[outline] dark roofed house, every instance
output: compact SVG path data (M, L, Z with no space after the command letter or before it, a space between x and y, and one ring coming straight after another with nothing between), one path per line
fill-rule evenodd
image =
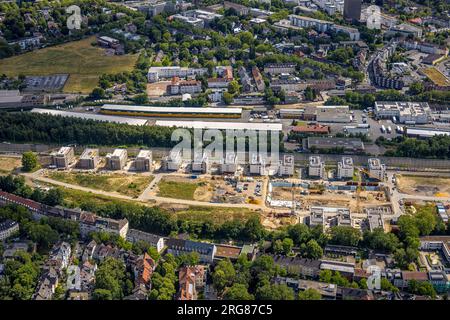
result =
M231 260L236 260L239 256L242 250L242 248L241 247L226 245L216 244L216 252L215 257L216 259L220 259L227 258Z
M306 277L315 278L319 275L321 262L318 260L309 259L297 257L291 257L280 255L273 256L275 264L286 269L289 273L298 274Z
M127 235L127 240L134 243L135 242L142 241L148 243L152 246L156 248L158 252L162 251L164 247L164 238L161 236L154 234L148 233L134 229L129 229Z
M197 252L200 256L200 261L206 263L212 263L214 259L217 250L215 245L210 243L199 242L188 240L179 239L173 238L169 238L166 242L167 248L167 252L176 256L193 252Z
M373 293L369 290L362 289L348 288L342 288L338 287L337 292L337 298L339 298L343 300L374 300L374 298Z

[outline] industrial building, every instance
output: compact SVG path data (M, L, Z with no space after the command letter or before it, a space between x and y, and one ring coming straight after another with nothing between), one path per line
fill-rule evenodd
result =
M127 150L125 149L115 149L113 153L108 153L106 156L106 168L110 170L121 170L125 167L128 157Z
M166 117L189 118L196 118L200 117L207 118L240 118L242 114L242 108L218 108L206 107L202 108L194 107L155 107L132 105L120 105L106 104L101 107L100 112L104 114L119 115L144 116L147 117Z
M326 173L325 168L325 162L323 162L320 156L310 156L309 158L308 175L311 177L325 178Z
M410 127L406 127L406 134L408 137L429 138L434 137L432 136L443 135L448 136L450 135L450 131L444 129L426 128Z
M317 113L316 120L319 122L324 122L343 123L347 123L351 122L351 115L349 110L349 106L317 106Z
M134 166L136 171L145 171L147 172L152 170L152 152L149 150L140 150L134 162Z
M294 164L295 164L293 155L284 155L282 160L279 161L278 170L278 175L283 176L292 176L294 173Z
M210 162L209 157L205 154L195 154L194 157L194 161L193 159L191 171L194 172L209 173L210 171Z
M74 149L73 147L62 147L58 151L51 154L52 158L52 164L58 168L62 168L67 169L72 162L73 162L75 158Z
M303 143L305 148L309 150L320 150L339 149L343 149L344 152L360 152L364 150L364 145L361 139L357 138L349 138L327 137L308 137Z
M133 118L117 116L111 116L98 114L86 113L74 112L64 111L52 109L45 109L35 108L30 111L33 113L46 114L54 116L69 117L77 118L81 119L98 121L103 122L119 123L123 124L136 125L142 126L147 124L148 120L142 119Z
M354 167L353 160L351 157L342 157L342 159L339 163L338 161L337 179L344 179L353 178L354 171Z
M233 153L227 153L225 158L222 164L221 165L221 172L224 173L231 173L235 174L238 169L238 157Z
M85 149L80 157L78 164L79 169L94 169L99 165L100 161L99 153L99 149L95 149L87 148L89 149Z
M188 128L195 129L200 129L235 130L244 130L267 131L282 131L282 123L254 123L234 122L230 122L196 121L178 121L160 120L155 121L155 126L170 127Z
M386 172L386 165L381 163L380 159L376 158L370 158L368 159L368 163L369 173L370 177L375 178L381 181L385 180Z
M430 122L431 118L431 110L427 102L384 102L376 101L375 104L374 112L377 118L395 118L399 123L410 124L426 124Z
M178 171L180 168L182 164L182 159L181 150L177 150L175 151L171 151L169 156L167 156L163 157L161 166L162 170L167 171Z

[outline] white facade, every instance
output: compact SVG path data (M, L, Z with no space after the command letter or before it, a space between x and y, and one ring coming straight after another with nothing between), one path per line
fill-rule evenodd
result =
M324 178L325 176L325 163L321 160L320 156L312 156L310 157L309 158L309 162L308 173L310 177L315 177Z
M369 172L370 176L379 180L382 181L384 180L386 173L386 166L383 164L381 162L378 158L369 158L368 161Z
M294 163L295 165L294 156L292 155L284 155L283 160L280 160L278 168L278 173L280 176L284 176L285 175L290 176L294 174Z
M167 67L153 67L149 68L147 76L149 82L157 82L160 78L164 78L181 77L179 78L191 77L197 75L202 75L207 72L207 68L191 68L175 66L169 66Z
M53 165L54 165L59 168L68 168L71 162L75 159L74 148L72 147L61 147L58 152L52 154L52 159Z
M260 175L262 176L267 175L266 164L266 163L265 159L258 154L253 154L251 155L250 166L250 173L253 174Z
M224 173L232 173L234 174L238 169L238 157L233 153L227 153L224 161L221 165L221 172Z
M425 124L430 122L431 116L431 110L427 102L379 102L375 102L375 107L374 111L376 116L379 118L391 118L395 116L400 123L413 124Z
M89 148L84 150L82 154L78 163L78 167L82 169L95 169L98 165L100 161L99 153L99 149L89 149Z
M337 175L338 179L352 178L353 176L354 170L353 159L350 157L342 157L342 159L338 164L338 170Z
M128 159L127 150L125 149L115 149L113 153L111 155L110 153L106 155L106 167L111 170L122 170L124 166L125 166Z
M205 173L209 173L210 169L210 162L208 157L206 154L202 155L201 154L199 155L195 155L192 164L192 172L198 172Z
M134 166L135 164L135 170L140 171L151 171L152 169L152 152L149 150L140 150L139 153L136 158L135 161Z

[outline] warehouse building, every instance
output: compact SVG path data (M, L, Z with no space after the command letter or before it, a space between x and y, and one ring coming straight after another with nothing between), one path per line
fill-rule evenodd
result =
M342 159L338 164L337 178L340 179L344 179L353 178L354 168L353 159L350 157L342 157Z
M120 124L137 125L141 126L147 124L149 120L117 116L111 116L99 114L87 113L74 112L64 111L52 109L45 109L35 108L30 111L33 113L46 114L54 116L69 117L77 118L87 120L91 120L103 122L120 123Z
M202 121L175 121L157 120L155 123L156 126L169 127L189 128L194 129L203 129L232 130L244 130L267 131L282 131L282 123L254 123L232 122L224 122Z
M106 104L101 107L100 112L104 114L117 115L146 116L144 117L166 117L189 118L196 118L200 117L207 118L240 118L242 114L242 108L218 108L206 107L202 108L198 107L156 107L132 105L120 105Z
M134 166L136 171L151 171L152 169L152 152L149 150L140 150L134 162Z
M98 165L100 161L99 153L99 149L93 149L89 148L84 150L80 158L78 163L78 167L81 169L95 169Z
M386 165L381 163L380 159L376 158L369 158L368 161L368 165L370 177L378 179L378 180L383 181L386 175Z
M309 158L308 175L311 177L317 177L322 179L325 178L326 173L325 168L325 162L323 161L322 160L320 156L310 156Z
M406 127L406 134L408 137L429 138L434 137L432 136L443 135L448 136L450 135L450 131L444 129L426 128L410 127Z
M430 122L431 118L431 110L427 102L384 102L376 101L375 104L374 112L377 118L383 119L390 118L396 118L399 123L410 124L425 124Z
M59 149L59 151L52 153L52 164L58 168L62 168L67 169L71 163L75 160L74 148L72 147L63 147Z
M352 121L351 116L349 109L349 106L317 106L317 113L316 120L319 122L347 123Z
M128 157L127 150L125 149L115 149L113 153L112 154L110 153L106 155L106 167L110 170L121 170L125 167Z
M364 149L364 145L361 139L357 138L350 138L328 137L309 137L303 140L304 147L308 150L320 150L341 149L345 152L362 152Z

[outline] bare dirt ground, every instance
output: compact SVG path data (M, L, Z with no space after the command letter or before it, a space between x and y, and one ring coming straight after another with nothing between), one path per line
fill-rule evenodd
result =
M397 179L396 181L398 189L400 192L412 195L437 196L449 197L450 193L450 178L429 177L421 176L415 176L397 175Z
M160 81L162 82L151 83L147 84L147 95L150 97L159 97L163 95L167 92L167 87L170 83L170 81Z

